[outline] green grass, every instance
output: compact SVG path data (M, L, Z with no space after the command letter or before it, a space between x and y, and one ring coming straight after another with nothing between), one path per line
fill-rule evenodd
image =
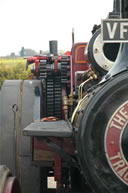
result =
M0 58L0 65L3 64L10 64L11 65L19 63L24 63L25 64L26 63L26 59L22 58L23 57L19 57L17 58Z
M31 74L30 69L30 67L26 72L26 60L22 58L14 58L10 59L12 58L7 59L9 58L4 58L0 59L0 88L1 86L2 85L4 80L11 80L16 79L16 80L20 79L24 80L26 79L30 79Z

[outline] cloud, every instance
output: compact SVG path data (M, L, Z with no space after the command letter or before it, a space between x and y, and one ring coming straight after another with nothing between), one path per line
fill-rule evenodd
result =
M0 3L1 8L0 13L0 26L1 30L0 41L0 55L5 55L13 51L18 51L22 46L33 49L38 50L42 49L47 50L48 48L48 41L54 39L59 40L59 48L65 50L70 50L72 44L71 35L72 27L76 28L75 29L75 41L80 42L89 41L91 35L91 31L94 24L99 24L101 18L106 18L108 12L112 10L112 0L105 1L101 0L93 1L95 0L78 0L80 1L72 0L12 0L5 0Z

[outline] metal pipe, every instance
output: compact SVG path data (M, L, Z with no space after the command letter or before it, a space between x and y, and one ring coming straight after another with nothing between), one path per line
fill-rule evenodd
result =
M114 0L113 3L113 11L109 13L109 18L120 18L121 16L121 3L120 5L121 0Z
M122 18L128 18L128 0L121 0L121 12Z
M120 0L114 0L113 7L113 11L116 12L120 12Z
M74 29L73 27L72 29L72 46L73 46L75 42Z
M56 40L52 40L54 41L49 41L50 53L50 54L57 55L58 55L58 45Z

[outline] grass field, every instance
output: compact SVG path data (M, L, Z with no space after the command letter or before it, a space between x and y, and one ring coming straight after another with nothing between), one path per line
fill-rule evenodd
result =
M18 65L16 64L21 63L25 65L26 63L26 59L25 59L21 57L16 58L18 57L14 58L0 58L0 65Z
M26 71L26 60L23 58L0 58L0 88L4 80L23 79L21 80L29 79L30 75L31 77L30 68Z

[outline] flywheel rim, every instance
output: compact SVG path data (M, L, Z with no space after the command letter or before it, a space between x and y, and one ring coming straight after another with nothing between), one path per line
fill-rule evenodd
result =
M84 175L86 179L89 183L98 193L102 193L104 190L104 193L117 193L120 191L126 192L126 189L128 192L128 187L118 178L117 177L111 168L108 162L104 146L104 138L107 125L110 119L113 114L119 107L120 106L128 100L128 93L126 89L128 86L126 83L128 79L127 73L124 73L117 77L116 77L112 80L111 80L102 87L91 100L89 104L87 106L84 112L84 113L78 132L78 139L81 143L78 144L78 152L80 159L80 164L84 173ZM100 121L102 121L104 125L104 129L98 131L98 130L100 126ZM104 101L106 100L102 101L106 97L111 101L112 105L108 105L106 101ZM107 108L106 109L106 114L104 114L103 107ZM121 92L121 96L117 96L116 94L118 93ZM111 97L115 96L116 100ZM120 100L120 102L118 98L122 97ZM108 115L109 110L110 110L110 114ZM109 183L105 180L108 179ZM115 88L115 91L113 91L113 88ZM97 144L97 148L95 147ZM119 185L116 184L120 184L120 188ZM97 142L100 141L101 139L101 142ZM101 112L99 111L102 110ZM97 150L98 147L98 152Z

